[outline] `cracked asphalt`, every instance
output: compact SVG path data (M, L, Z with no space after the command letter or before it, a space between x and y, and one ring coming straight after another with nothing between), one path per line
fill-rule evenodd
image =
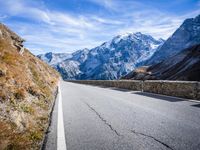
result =
M77 84L66 82L61 82L62 97L63 101L64 125L67 149L70 150L200 150L200 104L197 102L188 101L183 99L163 96L152 94L113 88L106 88L94 86ZM57 120L53 120L54 123Z

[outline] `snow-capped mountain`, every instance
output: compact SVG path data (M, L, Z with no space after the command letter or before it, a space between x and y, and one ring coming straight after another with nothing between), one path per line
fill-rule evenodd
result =
M62 62L58 62L56 65L52 66L62 75L63 79L81 79L79 78L78 78L82 72L80 66L81 64L85 62L88 56L89 49L86 49L86 48L82 50L79 50L71 54L71 58L70 56L69 58L64 60Z
M56 53L48 52L50 53L42 54L38 55L39 58L45 62L52 66L57 64L63 61L72 57L72 56L71 54L63 53Z
M159 46L164 42L161 40L156 40L152 37L138 32L139 33L120 35L115 37L111 40L102 44L102 45L97 47L90 50L88 54L88 57L85 62L81 64L81 69L82 73L80 77L82 79L116 79L125 74L134 68L136 64L151 57L156 50L158 46Z
M154 79L169 80L185 80L196 81L200 81L200 44L199 44L186 49L173 56L168 58L160 63L153 65L149 67L143 67L145 66L136 69L125 76L122 78L125 79L146 80L150 79L150 80Z
M136 33L127 34L123 35L119 35L97 47L92 49L86 49L77 51L68 56L64 57L63 54L58 54L55 56L59 56L62 58L58 58L54 56L54 60L58 59L58 61L52 61L53 58L49 59L47 54L38 56L43 60L50 64L60 72L64 79L116 79L126 74L135 68L137 64L150 58L163 43L165 41L161 39L157 40L152 37L153 36L143 34L139 32Z
M149 60L143 63L143 64L147 65L151 65L159 62L165 59L178 53L184 49L200 43L200 15L199 15L195 18L186 19L180 27L176 30L172 36L167 39L167 40Z

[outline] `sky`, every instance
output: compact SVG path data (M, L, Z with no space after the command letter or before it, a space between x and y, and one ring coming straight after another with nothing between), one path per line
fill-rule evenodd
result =
M112 39L113 37L121 34L139 32L151 35L157 39L161 38L166 39L173 34L173 33L182 23L187 18L193 18L199 14L200 14L200 0L0 0L0 21L9 27L19 35L26 40L25 45L31 52L37 55L48 52L61 53L70 53L85 48L92 48L97 46L104 42Z

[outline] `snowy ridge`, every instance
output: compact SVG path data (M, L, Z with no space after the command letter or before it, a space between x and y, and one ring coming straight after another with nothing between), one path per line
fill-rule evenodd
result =
M136 69L125 76L122 78L126 79L145 80L154 80L152 79L159 80L185 80L196 81L200 81L200 72L199 68L200 64L200 44L199 44L186 49L173 56L168 58L160 63L151 66L146 68L142 67Z
M142 63L145 65L151 65L160 62L165 59L174 55L175 55L183 50L192 46L200 43L200 15L199 15L195 18L186 19L180 27L174 32L172 36L167 39L167 40L159 49L148 61Z
M51 54L39 55L39 58L43 60L52 66L59 71L64 79L109 79L107 80L113 79L117 79L122 76L134 69L139 62L144 61L150 58L165 41L160 39L158 40L154 39L152 36L143 34L139 32L135 33L131 33L117 36L111 40L102 44L102 45L96 47L92 49L86 49L80 50L75 52L70 55L62 54Z

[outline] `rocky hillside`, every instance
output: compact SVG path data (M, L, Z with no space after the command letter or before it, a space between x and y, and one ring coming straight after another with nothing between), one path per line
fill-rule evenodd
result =
M174 32L172 36L167 39L167 40L149 60L143 62L142 64L145 65L151 65L159 62L165 59L178 53L182 50L186 48L188 48L192 46L200 43L200 15L199 15L195 18L186 19L180 27Z
M27 49L23 47L24 40L10 30L4 25L0 23L0 149L39 149L40 145L48 124L49 120L49 115L52 105L54 101L54 95L57 88L57 84L59 77L56 71L44 63L36 57L30 53Z
M150 67L145 66L137 69L123 77L121 78L123 79L127 79L146 80L151 79L155 80L159 79L166 80L181 80L196 81L200 81L200 44L199 44L186 49L173 56L169 58L168 58L160 63L153 65Z
M89 49L80 50L74 53L68 58L62 61L59 57L57 61L53 61L54 63L47 57L47 54L37 56L48 63L61 73L62 77L65 79L116 79L126 74L135 68L137 64L145 60L149 59L164 42L161 38L159 41L148 35L143 34L139 32L137 33L121 35L115 37L111 40L95 48L89 50ZM57 54L51 54L54 58L59 55L63 57L63 55Z

